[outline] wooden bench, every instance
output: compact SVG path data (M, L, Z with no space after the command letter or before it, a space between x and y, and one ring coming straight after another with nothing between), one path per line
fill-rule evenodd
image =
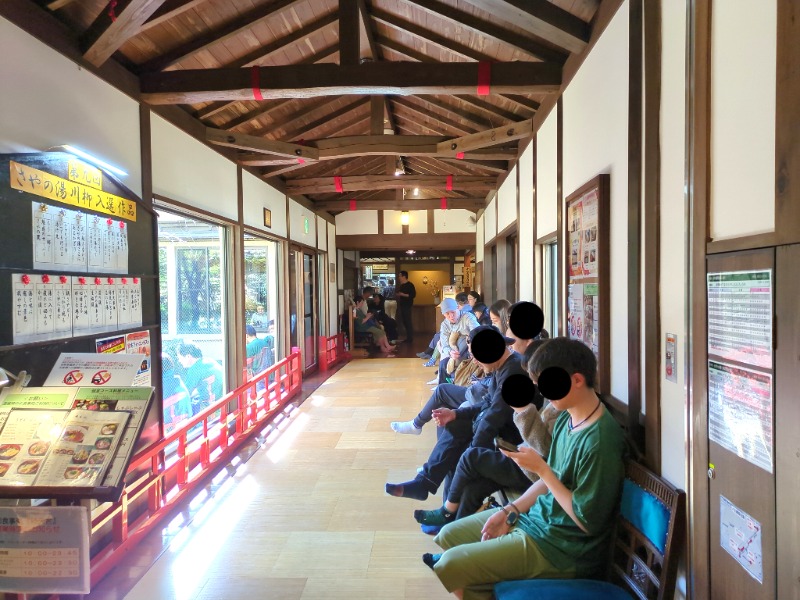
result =
M351 348L362 347L371 347L374 343L372 334L368 332L355 332L355 316L356 308L354 304L348 308L348 321L350 346Z
M494 592L496 600L530 600L546 598L550 600L573 600L590 598L594 600L618 600L634 598L642 600L671 600L674 596L679 551L683 545L685 530L685 494L638 463L629 460L626 466L620 513L617 518L608 581L580 579L534 579L502 582L495 585Z

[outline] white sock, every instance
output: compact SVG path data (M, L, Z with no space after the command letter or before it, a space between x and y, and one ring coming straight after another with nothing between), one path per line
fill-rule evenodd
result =
M415 426L413 421L409 421L405 422L391 422L391 429L396 432L402 434L410 434L417 435L421 434L422 429Z

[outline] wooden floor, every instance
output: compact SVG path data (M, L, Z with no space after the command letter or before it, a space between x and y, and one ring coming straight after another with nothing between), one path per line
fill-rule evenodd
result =
M126 596L126 600L297 599L436 599L450 597L421 559L422 553L437 551L431 537L422 534L412 515L414 508L440 506L441 497L431 498L425 503L385 495L384 483L410 480L428 455L435 438L435 428L428 425L420 436L396 435L389 427L390 420L411 420L431 394L426 382L435 372L416 358L353 360L323 384L297 409L279 435L239 467L194 514L190 524L176 530L165 550Z

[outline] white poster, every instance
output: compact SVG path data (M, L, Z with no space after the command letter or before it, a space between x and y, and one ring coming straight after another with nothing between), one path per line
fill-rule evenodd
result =
M59 357L43 386L74 386L91 387L95 386L116 387L123 387L132 386L141 365L141 356L133 354L62 353Z
M35 276L24 274L11 274L12 295L13 339L15 344L22 343L35 340L36 330L35 307L35 289L31 278Z
M87 334L91 332L89 321L89 303L90 299L88 278L84 276L73 276L71 281L72 297L72 323L73 335L78 336Z
M763 563L761 526L759 522L737 507L726 498L720 494L720 544L750 575L760 583L763 583Z
M56 210L45 204L33 201L32 206L33 248L33 268L45 270L54 268L56 266L54 260L54 239L56 219Z

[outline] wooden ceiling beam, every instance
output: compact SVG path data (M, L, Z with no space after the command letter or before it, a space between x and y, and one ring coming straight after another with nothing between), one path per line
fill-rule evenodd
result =
M440 203L439 199L417 199L407 197L401 200L363 200L355 199L356 205L356 210L417 210L440 209ZM448 209L463 209L475 212L486 207L485 199L477 198L471 199L449 199L447 203ZM347 211L350 207L350 199L340 200L314 201L316 209L329 211Z
M140 73L159 72L193 55L214 45L237 36L263 21L278 14L304 0L275 0L269 4L261 5L229 22L224 26L206 33L142 64L139 68Z
M423 187L444 189L446 185L446 177L433 175L429 176L402 176L370 175L368 176L349 176L341 178L341 185L344 192L362 190L383 189L381 190L400 189L407 187ZM333 177L319 177L321 178L294 179L287 182L287 193L292 194L300 194L327 193L338 191ZM491 190L496 189L497 182L495 177L479 176L455 176L452 181L453 189L464 190Z
M499 160L497 161L463 160L453 158L441 157L438 159L443 162L460 165L461 164L490 172L496 174L505 174L508 170L508 162Z
M221 146L260 152L273 155L310 161L316 161L318 156L316 148L278 141L211 128L206 128L206 141L211 144Z
M261 67L250 69L197 69L143 74L141 78L142 101L153 105L174 104L191 104L221 100L252 100L254 96L253 76L258 78L257 88L262 99L314 97L336 95L415 95L422 94L435 95L474 94L477 85L479 65L475 63L445 63L425 64L402 62L386 62L341 66L326 64ZM491 72L491 89L493 93L537 92L548 93L558 91L561 81L561 66L547 63L510 62L493 64Z
M338 5L339 39L339 46L340 64L345 65L357 65L360 61L360 23L359 8L356 0L339 0Z
M591 31L589 25L565 10L546 0L465 0L470 4L493 15L499 19L522 28L532 34L572 53L582 52L587 46Z
M508 30L493 23L481 19L472 14L435 0L405 0L406 3L412 4L428 14L444 19L457 26L515 48L532 57L542 61L563 64L567 58L567 54L524 36Z
M327 124L335 125L337 119L353 111L356 111L369 102L369 98L362 98L346 105L333 112L324 115L316 120L287 133L282 137L284 141L291 141L296 139L303 135ZM350 127L366 119L366 115L361 114L352 118L344 124L338 125L336 131L342 130Z
M262 179L269 179L292 172L297 170L306 168L315 163L297 163L295 160L294 164L286 165L263 170L261 174Z
M480 110L491 114L490 118L498 118L505 121L514 122L526 117L523 115L519 115L496 106L484 100L482 100L476 97L465 95L458 95L457 99Z
M485 196L477 197L473 195L455 195L461 192L452 192L436 190L429 191L418 188L418 194L413 194L413 187L409 188L405 188L405 198L416 200L440 200L442 196L449 200L466 200L481 201L485 203ZM347 194L347 199L383 201L392 201L396 199L397 195L394 190L390 191L372 190L374 191L359 191ZM337 193L329 194L316 194L316 201L322 202L329 201L342 200L342 195Z
M530 136L532 132L532 121L528 120L509 125L447 141L438 144L439 154L444 155L446 151L455 152L464 152L480 148L485 148L497 144L518 140Z
M290 99L272 105L266 109L261 106L244 114L230 122L225 124L225 128L234 128L251 120L261 116L265 116L274 110L292 101ZM199 120L204 120L238 103L239 101L224 101L212 103L208 106L198 111L195 115ZM295 64L314 64L338 53L338 44L333 44Z
M438 122L454 130L459 134L469 134L475 132L474 128L469 127L443 116L438 115L434 116L423 107L417 105L405 98L395 96L390 99L393 103L420 116L428 118L433 117Z
M261 137L270 137L276 132L290 126L316 112L329 106L330 100L325 97L315 102L307 102L294 111L286 118L279 121L252 131L250 135Z
M539 102L533 100L521 95L513 94L509 94L502 96L512 102L532 112L538 111L541 105Z
M131 0L126 3L122 0L119 5L108 10L103 9L81 37L81 46L83 50L83 58L91 64L98 67L104 63L127 41L139 33L141 27L154 12L162 5L165 0Z

